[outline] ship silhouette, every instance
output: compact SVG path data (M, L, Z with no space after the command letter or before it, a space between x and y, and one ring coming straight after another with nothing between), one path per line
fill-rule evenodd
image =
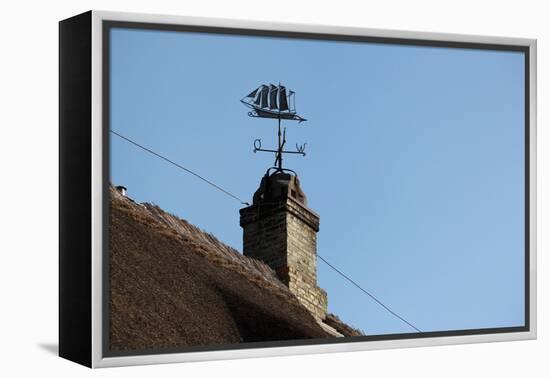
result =
M287 89L282 85L276 85L272 84L268 85L262 84L240 100L246 106L253 109L247 114L252 117L281 119L288 120L294 120L300 123L307 120L296 113L295 105L295 92Z

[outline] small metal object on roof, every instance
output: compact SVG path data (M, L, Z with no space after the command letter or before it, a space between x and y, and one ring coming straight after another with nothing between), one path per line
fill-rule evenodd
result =
M127 189L125 186L119 185L120 186L116 186L116 189L121 195L126 197Z

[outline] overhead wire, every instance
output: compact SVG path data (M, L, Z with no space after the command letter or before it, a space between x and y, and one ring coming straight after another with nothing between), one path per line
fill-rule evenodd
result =
M111 133L141 149L179 168L201 180L206 183L230 197L238 201L244 205L250 205L250 204L227 190L226 190L192 170L150 149L121 134L113 130L110 130Z
M376 297L362 287L352 279L330 263L328 261L318 254L317 253L317 257L327 265L341 276L351 283L377 303L387 311L414 329L418 332L422 332L421 330L401 316L392 310L386 305Z

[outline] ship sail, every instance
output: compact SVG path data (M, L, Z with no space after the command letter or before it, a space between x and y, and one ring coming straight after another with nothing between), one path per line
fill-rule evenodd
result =
M279 86L279 110L283 111L288 110L289 110L288 102L287 101L286 88L283 86Z
M269 87L265 85L262 85L261 94L261 108L266 108L268 105L268 97Z
M271 84L270 85L270 109L277 109L277 88L275 85Z
M289 101L291 98L292 102L292 106L291 111L295 111L295 98L294 96L295 92L291 90L289 90Z
M256 89L246 96L247 97L251 98L255 98L255 97L257 93L259 88L256 88Z

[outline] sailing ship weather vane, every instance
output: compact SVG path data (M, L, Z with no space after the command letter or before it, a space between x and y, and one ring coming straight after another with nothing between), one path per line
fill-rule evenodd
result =
M281 133L281 120L291 120L300 123L307 120L297 114L295 106L295 92L287 89L280 84L276 86L272 84L268 85L263 84L240 100L245 105L251 109L248 113L249 117L278 119L278 145L277 149L266 149L262 148L261 139L254 140L254 153L259 152L257 151L275 153L275 173L286 171L294 172L289 169L283 168L283 154L298 154L304 156L306 155L305 151L306 143L300 145L296 144L296 150L283 150L286 143L286 126Z

